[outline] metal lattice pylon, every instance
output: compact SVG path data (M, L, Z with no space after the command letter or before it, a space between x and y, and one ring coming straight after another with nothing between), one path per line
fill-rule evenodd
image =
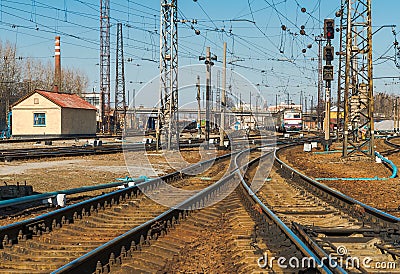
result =
M119 131L124 128L126 112L125 84L124 63L123 39L122 28L122 23L117 23L117 37L116 60L116 70L115 93L115 97L114 120L114 131L115 133Z
M110 15L110 0L100 0L100 83L101 105L102 129L100 129L104 132L110 132Z
M161 135L165 135L166 145L168 150L172 148L172 139L175 137L177 145L179 142L179 134L177 122L178 120L178 32L177 25L178 21L177 16L177 0L161 0L160 21L160 99L158 111L158 119L156 129L157 149L161 142Z
M373 109L373 88L372 65L372 36L371 13L371 0L347 0L346 51L345 75L344 94L344 127L343 150L343 156L346 157L355 154L363 154L372 157L374 156L374 132Z

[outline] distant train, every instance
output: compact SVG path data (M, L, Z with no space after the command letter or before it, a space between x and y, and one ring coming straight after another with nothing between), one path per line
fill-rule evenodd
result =
M289 108L291 109L285 109L279 112L277 118L277 131L282 132L295 132L299 131L303 129L302 112L301 110L295 109Z

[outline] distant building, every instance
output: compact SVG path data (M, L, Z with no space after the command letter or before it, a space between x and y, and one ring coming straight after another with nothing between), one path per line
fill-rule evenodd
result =
M338 114L338 107L336 106L332 106L330 109L330 128L332 129L336 129L339 123L341 128L342 127L344 122L344 112L343 108L339 108L339 112ZM338 124L338 120L337 122L338 115L339 113L339 122ZM325 113L324 111L324 115L325 117Z
M97 122L101 122L101 102L100 93L90 92L88 93L82 93L81 96L83 99L95 107L96 107L97 111L96 120Z
M394 131L395 129L395 124L394 120L375 120L374 123L374 130L379 132L380 131L385 132Z
M96 135L96 107L87 102L76 94L63 93L40 90L36 90L23 97L13 105L12 110L13 119L12 120L12 134L13 138L52 137L86 136Z

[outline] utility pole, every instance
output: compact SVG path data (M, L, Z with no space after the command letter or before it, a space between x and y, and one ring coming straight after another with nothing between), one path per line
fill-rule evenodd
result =
M217 80L215 90L215 106L213 114L214 118L214 127L216 131L219 127L220 123L220 108L221 104L220 99L221 87L220 89L221 83L221 73L219 69L217 72Z
M251 91L249 91L249 108L250 112L252 109L251 105L252 105L251 99L252 95Z
M178 22L177 15L177 0L161 0L160 19L160 91L159 93L160 99L158 111L158 116L156 128L156 143L157 151L161 143L161 136L164 132L167 150L172 149L172 140L174 133L177 146L179 146L178 111L178 31L177 26Z
M201 90L200 85L200 77L198 74L197 78L197 82L196 87L197 91L197 95L196 97L198 105L197 122L198 120L197 125L198 130L199 138L201 138L201 99L200 94Z
M303 92L301 89L300 94L300 104L301 110L303 113Z
M308 98L309 97L305 96L305 113L309 112L308 111L307 105L308 101L307 103Z
M311 102L310 109L311 115L313 112L314 99L312 95L311 97Z
M258 127L258 116L257 118L258 114L258 99L256 96L255 107L255 129L259 128Z
M114 123L114 132L115 134L123 128L125 128L126 122L126 106L125 85L124 62L123 40L122 27L122 23L117 23L117 36L116 59L116 73L115 90Z
M224 139L225 133L224 135L225 127L225 118L226 98L226 54L227 44L228 43L224 42L223 47L223 66L222 81L222 85L221 104L221 116L220 135L220 146L221 148L224 144Z
M136 92L134 88L133 91L133 95L132 93L133 97L132 99L133 111L133 127L135 130L139 127L137 125L136 114L136 109L135 102L136 98L135 100Z
M211 63L210 65L211 60L210 47L207 47L206 50L206 100L206 116L205 133L206 149L209 149L210 129L210 99L211 79Z
M221 102L221 73L218 69L217 74L217 80L215 96L215 107L216 113L218 113L220 112Z
M366 155L372 158L374 157L374 132L373 109L373 86L372 63L372 34L371 11L371 0L347 0L347 5L341 9L347 9L346 44L345 88L344 89L344 136L342 154L344 158L354 154ZM362 134L363 140L359 143L359 135ZM340 15L344 16L345 12Z
M289 107L290 103L290 94L291 93L287 92L288 97L287 98L287 107Z
M110 132L110 0L100 0L100 88L101 106L102 128L102 132Z
M200 61L205 60L206 70L206 95L205 102L206 106L205 129L205 140L206 144L205 149L209 149L210 127L210 106L211 84L211 67L214 65L213 60L217 60L217 56L211 56L210 47L206 47L206 56L200 56L199 59Z

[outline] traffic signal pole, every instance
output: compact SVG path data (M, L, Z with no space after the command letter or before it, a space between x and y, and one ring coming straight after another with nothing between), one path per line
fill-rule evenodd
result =
M330 112L331 104L330 100L331 94L330 96L331 88L331 82L330 80L326 80L326 85L325 89L326 97L325 111L324 128L324 138L327 144L330 138ZM328 145L326 146L326 150L329 150Z
M334 78L334 74L333 67L331 64L334 58L334 49L332 45L330 40L334 38L334 30L335 32L334 23L334 19L324 19L324 36L327 40L327 44L323 50L323 58L326 62L326 64L323 68L323 80L325 80L325 110L324 127L324 131L325 149L329 151L330 129L330 119L331 97L331 82Z

